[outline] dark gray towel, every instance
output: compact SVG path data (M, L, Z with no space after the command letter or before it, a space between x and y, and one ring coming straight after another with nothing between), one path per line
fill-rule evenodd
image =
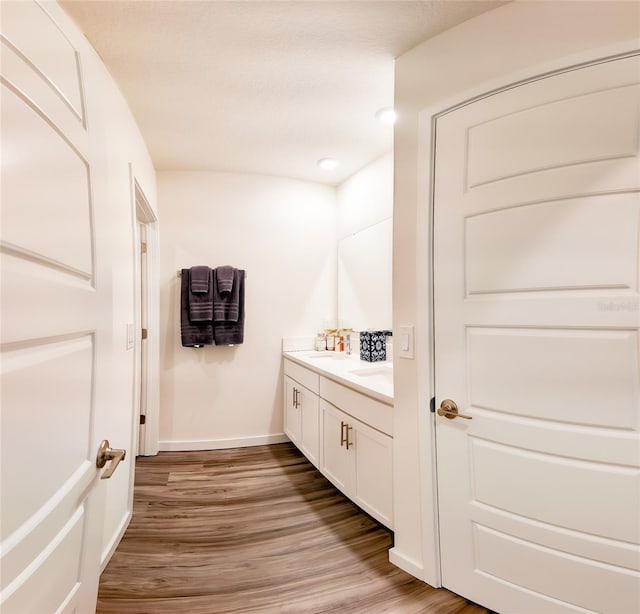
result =
M245 270L236 270L236 274L234 277L234 287L237 287L238 293L238 313L237 322L227 321L214 322L213 328L215 341L216 345L233 345L243 343L244 329L244 320L245 312L244 308L245 292Z
M213 319L213 297L214 291L213 276L213 272L209 267L203 266L199 266L190 268L189 273L190 288L189 295L189 317L191 322L211 322ZM193 287L201 288L205 288L205 292L194 292Z
M183 347L192 347L204 345L209 345L213 343L213 327L211 321L196 323L191 322L189 316L189 304L190 290L189 269L182 269L181 284L180 318L181 326L181 339Z
M240 309L239 305L240 299L239 300L240 293L239 270L231 267L219 267L214 270L213 316L213 323L226 322L238 322ZM220 269L226 269L231 268L233 273L233 282L231 285L231 291L220 291L220 287L227 287L220 282Z
M190 289L192 293L200 294L201 293L208 293L210 286L210 273L211 269L207 266L196 266L190 268Z
M226 293L231 292L233 287L236 269L231 266L226 265L216 268L216 277L217 291L220 293Z

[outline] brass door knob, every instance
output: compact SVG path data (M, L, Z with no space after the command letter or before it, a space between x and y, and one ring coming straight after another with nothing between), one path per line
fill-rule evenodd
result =
M113 449L111 448L108 440L103 440L100 444L96 459L96 467L101 468L105 466L108 461L111 461L111 465L107 468L101 476L101 479L107 479L111 477L120 462L126 458L126 450L122 449Z
M454 419L458 417L471 420L472 416L459 413L457 405L452 399L446 399L442 401L441 405L438 409L437 412L439 416L443 416L448 419Z

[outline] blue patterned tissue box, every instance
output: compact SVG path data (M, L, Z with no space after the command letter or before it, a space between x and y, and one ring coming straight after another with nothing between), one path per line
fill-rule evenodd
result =
M387 331L362 331L360 334L360 359L368 362L385 361L386 359L386 337Z

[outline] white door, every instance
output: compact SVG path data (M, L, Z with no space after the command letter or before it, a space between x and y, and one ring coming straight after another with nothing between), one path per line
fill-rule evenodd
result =
M101 471L96 467L96 455L103 433L111 330L111 301L109 261L107 255L109 230L100 217L104 201L95 186L94 146L87 129L78 54L42 7L32 2L3 2L2 7L1 159L1 203L2 231L0 248L1 284L1 490L1 580L0 609L3 613L94 612L100 560L104 488L98 489Z
M443 586L502 613L606 612L628 614L640 612L640 450L639 292L640 168L638 155L640 112L638 57L612 61L549 77L499 93L442 116L436 126L434 261L436 405L449 398L472 419L436 417L439 512Z

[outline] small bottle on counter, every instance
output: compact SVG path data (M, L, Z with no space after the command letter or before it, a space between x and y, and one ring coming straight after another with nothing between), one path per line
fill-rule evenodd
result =
M335 333L334 331L329 331L326 338L326 349L329 351L334 351L335 349L335 342L336 338Z
M352 347L351 343L352 333L351 329L345 329L345 340L344 344L345 346L344 348L347 355L351 355L352 353Z
M326 342L325 338L324 333L320 332L321 333L318 333L316 338L315 347L316 351L324 351L327 349L326 346Z

